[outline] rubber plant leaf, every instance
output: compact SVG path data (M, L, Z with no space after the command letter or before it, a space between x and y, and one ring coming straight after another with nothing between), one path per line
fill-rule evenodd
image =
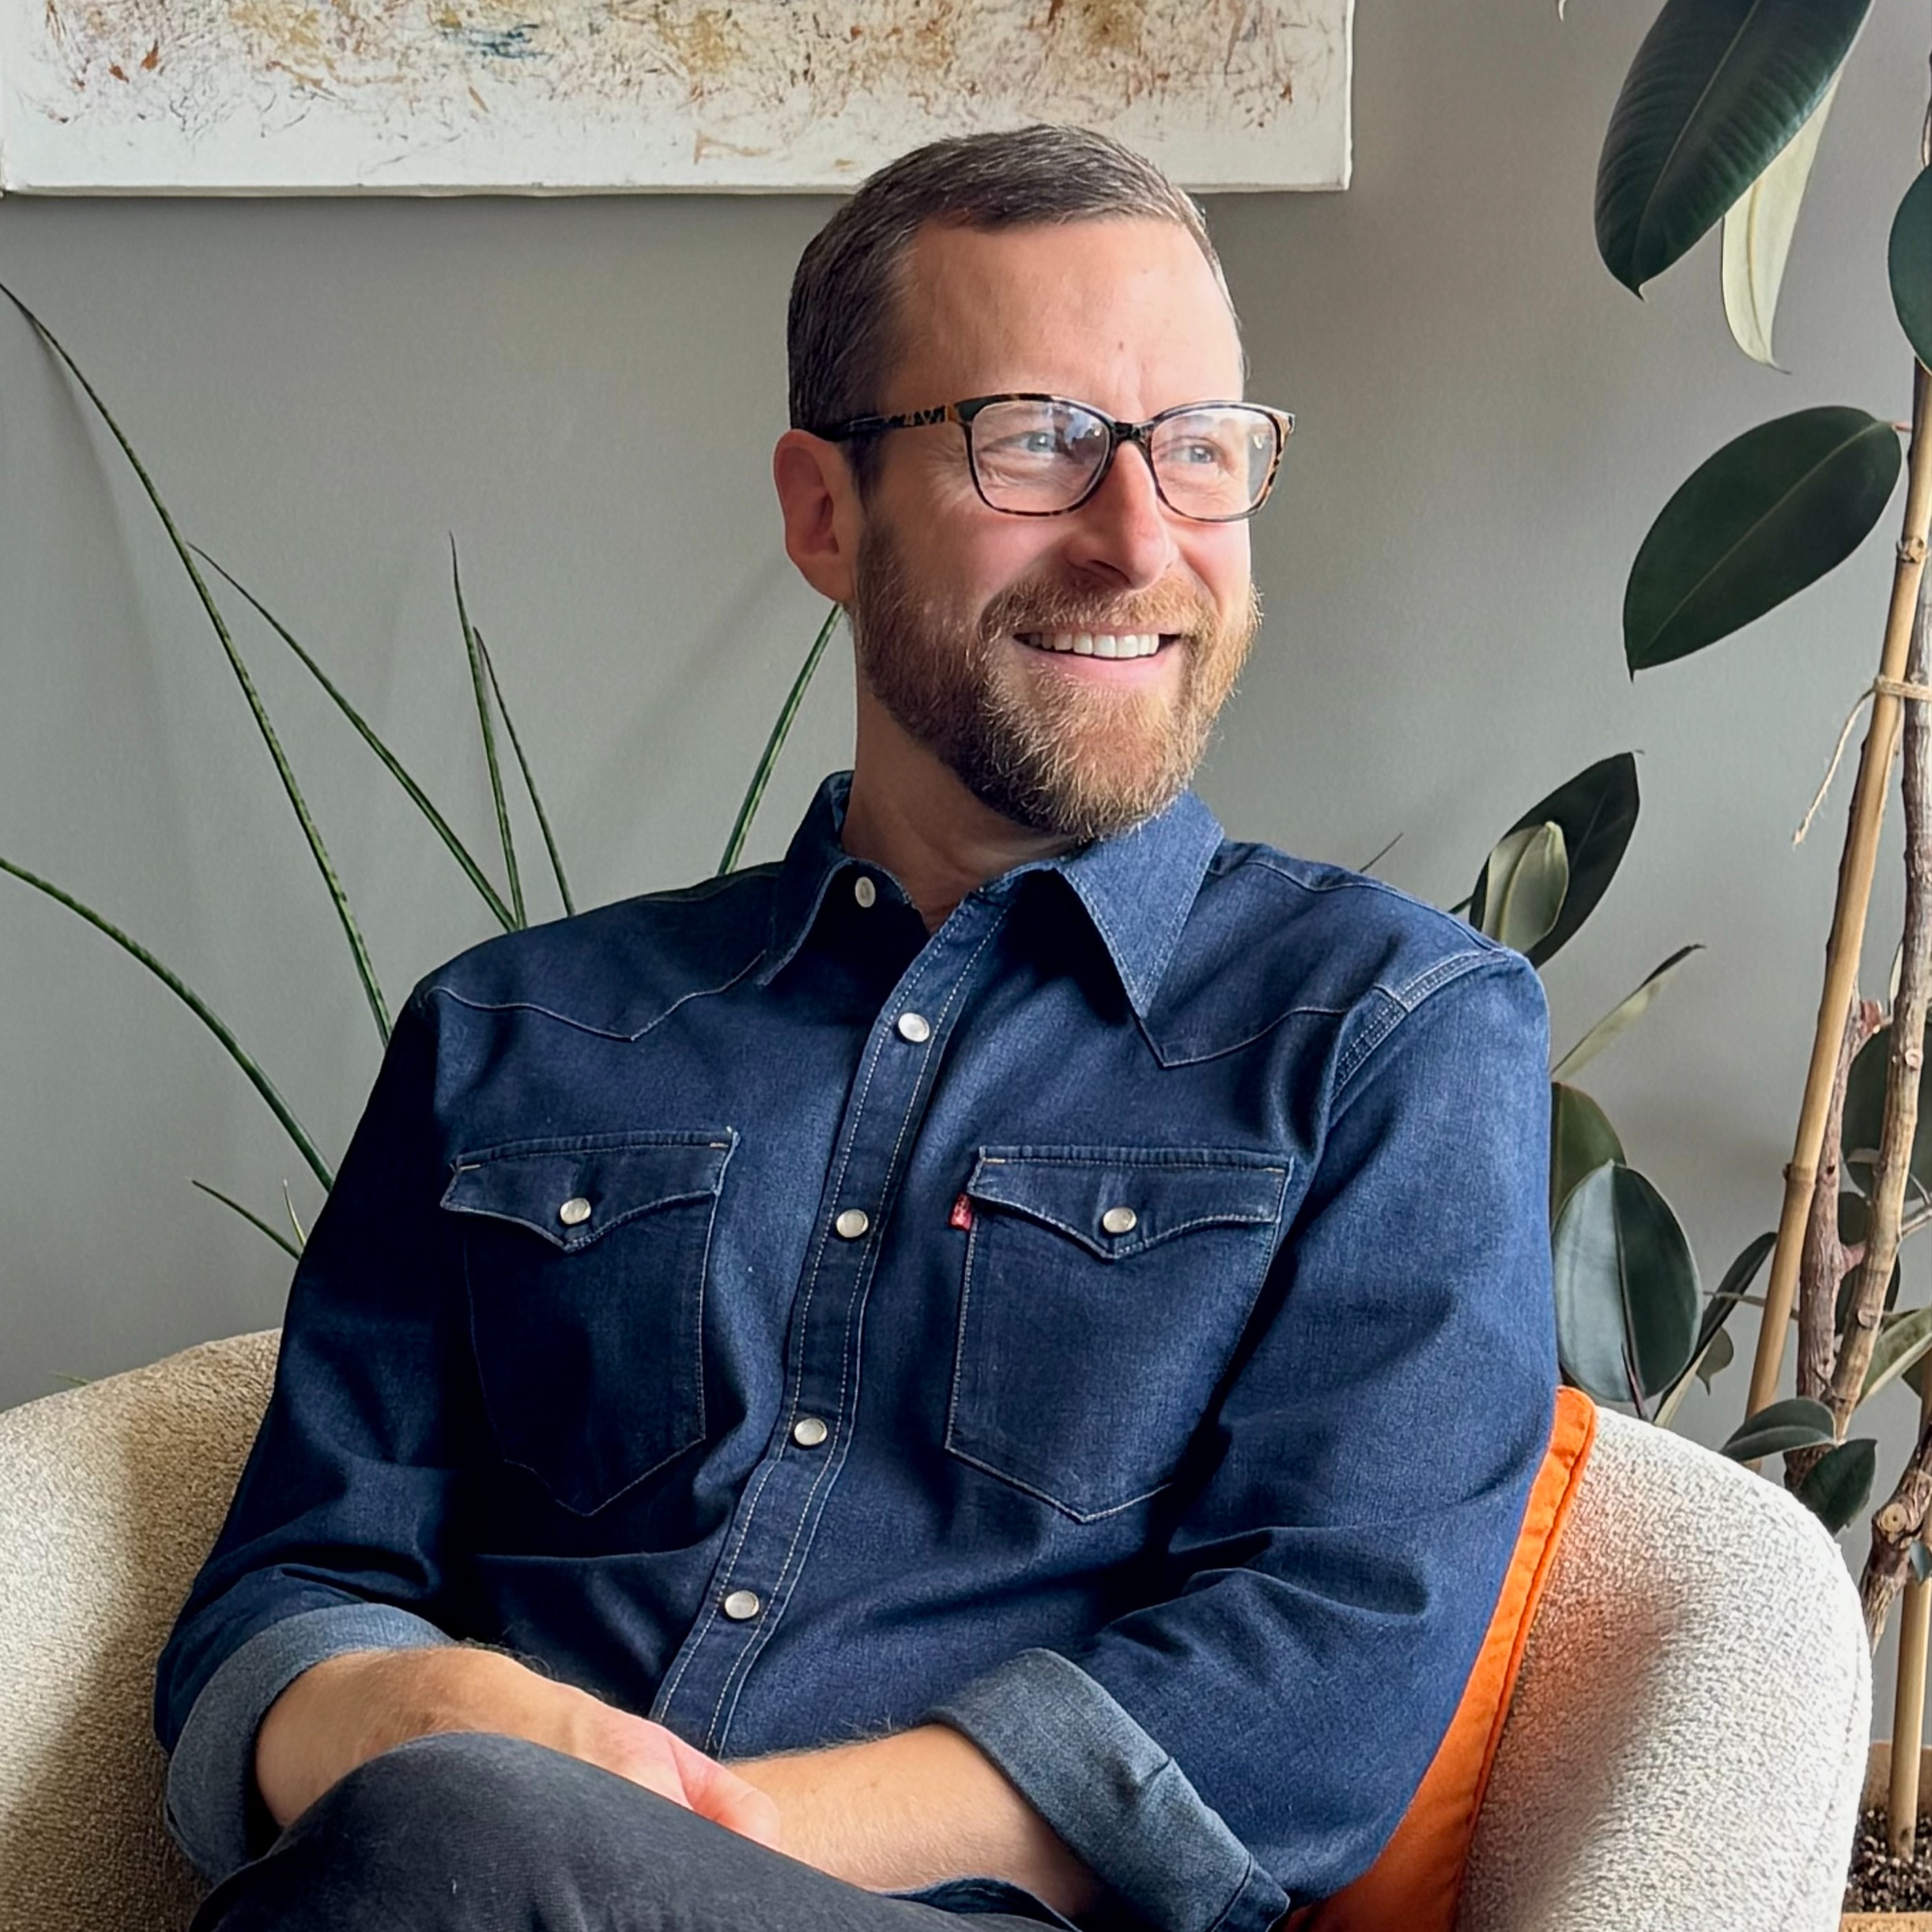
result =
M844 609L836 603L829 609L778 713L744 794L717 868L720 876L737 867L747 838L778 759Z
M1810 118L1857 35L1870 0L1667 0L1636 55L1610 118L1596 177L1595 226L1599 253L1612 275L1634 292L1682 256L1744 194Z
M1876 1471L1876 1442L1873 1438L1860 1438L1847 1441L1828 1451L1799 1484L1795 1493L1834 1536L1846 1528L1863 1512L1871 1492Z
M1724 217L1720 282L1726 316L1734 338L1744 353L1761 364L1775 367L1772 338L1776 308L1795 227L1822 134L1837 91L1842 68L1800 130Z
M1903 457L1895 428L1855 408L1824 405L1780 418L1746 432L1707 459L1670 498L1645 537L1628 578L1622 614L1626 658L1631 674L1683 658L1737 631L1821 578L1856 550L1877 524L1894 488Z
M1589 1030L1552 1070L1552 1080L1570 1079L1613 1040L1639 1019L1676 970L1696 952L1703 950L1701 944L1694 944L1679 949L1652 972L1635 990Z
M1721 1447L1721 1453L1739 1461L1752 1462L1769 1454L1831 1444L1835 1441L1832 1413L1824 1403L1808 1398L1792 1397L1774 1402L1746 1419Z
M1624 1151L1610 1122L1594 1099L1572 1087L1553 1082L1551 1087L1550 1215L1552 1228L1571 1191L1589 1174L1606 1162L1623 1162Z
M1600 1400L1642 1401L1669 1388L1689 1364L1698 1328L1700 1298L1694 1261L1681 1227L1662 1196L1635 1169L1615 1163L1598 1168L1571 1190L1552 1238L1558 1354L1565 1372L1588 1393Z
M514 917L471 854L422 788L315 660L277 616L226 568L197 545L190 548L245 599L292 652L358 733L430 825L506 931L514 929Z
M1709 1387L1712 1378L1730 1363L1732 1346L1725 1325L1775 1246L1775 1232L1767 1232L1754 1238L1735 1258L1702 1311L1690 1360L1685 1371L1661 1400L1653 1418L1659 1426L1666 1425L1675 1414L1694 1376Z
M1490 884L1482 931L1502 944L1526 954L1555 925L1568 890L1569 868L1561 826L1552 822L1508 833L1492 853L1486 869Z
M1873 1035L1861 1048L1848 1073L1842 1121L1843 1156L1847 1175L1862 1190L1869 1190L1882 1135L1885 1096L1891 1050L1891 1027L1888 1024ZM1920 1189L1932 1193L1932 1092L1928 1092L1919 1112L1908 1164L1909 1174Z
M1840 1192L1836 1207L1839 1241L1848 1247L1855 1246L1868 1238L1870 1210L1866 1197L1850 1188ZM1839 1283L1834 1305L1834 1331L1842 1337L1850 1317L1858 1284L1858 1270L1855 1268L1848 1270ZM1882 1315L1890 1315L1896 1307L1902 1287L1902 1245L1898 1258L1895 1258L1882 1308ZM1909 1366L1905 1372L1909 1380L1916 1373L1916 1366Z
M1923 1307L1894 1314L1881 1321L1864 1382L1858 1400L1862 1403L1918 1363L1932 1347L1932 1307Z
M1 856L0 871L15 878L66 908L96 928L147 969L179 999L214 1036L271 1109L325 1191L333 1185L332 1172L272 1081L206 1001L152 953L88 906L45 879Z
M1932 166L1922 171L1908 190L1894 219L1888 246L1889 275L1895 310L1918 362L1932 368Z
M1924 1542L1915 1540L1910 1546L1908 1554L1908 1560L1914 1580L1922 1584L1932 1580L1932 1551Z
M1568 864L1568 885L1560 914L1551 930L1527 951L1532 963L1540 967L1572 938L1604 896L1622 860L1639 815L1640 802L1635 757L1627 752L1600 760L1560 786L1520 817L1510 830L1515 832L1552 822L1562 828ZM1480 928L1484 926L1489 876L1486 865L1476 884L1468 907L1471 921Z
M204 609L243 694L334 908L380 1040L386 1045L391 1030L390 1016L365 942L324 842L250 674L189 548L142 460L104 402L62 344L12 292L0 284L0 288L66 368L119 447L162 526Z

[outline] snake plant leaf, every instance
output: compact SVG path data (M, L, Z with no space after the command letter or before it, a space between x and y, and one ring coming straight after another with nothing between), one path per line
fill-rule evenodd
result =
M97 391L60 340L12 291L0 284L0 294L4 294L65 367L118 445L156 514L188 575L237 680L333 904L380 1041L386 1045L391 1028L389 1013L367 946L338 875L254 682L188 544L136 451Z
M1923 1307L1894 1314L1881 1320L1864 1382L1858 1400L1861 1404L1917 1364L1932 1348L1932 1307Z
M1852 1438L1829 1450L1801 1483L1794 1493L1834 1536L1848 1527L1864 1510L1871 1493L1876 1470L1876 1442L1873 1438Z
M1522 816L1510 830L1515 832L1548 822L1562 828L1568 865L1568 885L1559 916L1552 929L1526 952L1533 965L1543 965L1574 934L1604 896L1622 862L1638 818L1640 803L1635 758L1627 752L1600 760L1561 785ZM1472 924L1484 928L1490 875L1486 864L1472 892L1468 912Z
M1635 991L1589 1030L1552 1072L1552 1080L1570 1079L1612 1041L1640 1018L1676 971L1696 952L1704 950L1700 942L1680 948L1652 972Z
M490 700L478 638L467 614L461 583L456 544L453 534L450 540L454 591L460 628L471 676L476 712L484 750L509 890L512 909L516 928L526 928L528 920L496 746Z
M301 662L381 762L435 831L506 931L515 929L512 915L471 854L422 788L316 662L275 615L226 568L196 544L190 548L247 601Z
M1897 315L1919 362L1932 369L1932 166L1922 171L1908 190L1895 215L1888 245L1889 278Z
M1726 316L1734 338L1744 353L1761 364L1775 367L1772 336L1775 311L1793 233L1820 142L1843 71L1840 68L1803 127L1724 217L1720 280Z
M1707 459L1670 499L1643 540L1628 580L1622 616L1627 662L1632 674L1690 655L1739 629L1822 578L1856 550L1878 522L1893 491L1903 458L1894 428L1856 408L1825 405L1778 418L1745 433Z
M1862 1046L1848 1073L1842 1120L1843 1159L1846 1174L1863 1191L1868 1192L1873 1184L1873 1171L1882 1136L1885 1098L1891 1048L1891 1025L1883 1026ZM1932 1082L1922 1082L1919 1111L1907 1167L1912 1180L1922 1190L1932 1193ZM1862 1239L1862 1233L1846 1238Z
M232 1197L204 1182L191 1178L190 1184L233 1211L293 1259L300 1260L300 1249L263 1219Z
M1810 117L1858 32L1870 0L1667 0L1636 55L1612 114L1598 166L1594 220L1599 253L1610 273L1634 292L1681 257L1736 203Z
M760 806L771 776L811 683L843 612L843 608L834 603L828 610L779 712L742 798L717 869L721 877L737 867L752 823Z
M1550 1196L1551 1225L1554 1228L1570 1192L1588 1174L1607 1162L1623 1162L1624 1152L1612 1126L1594 1100L1575 1088L1552 1082L1551 1088L1551 1118Z
M501 688L494 662L480 629L474 632L476 649L484 668L496 710L502 718L541 832L566 915L574 914L575 908L556 838L527 758Z
M1508 833L1492 852L1486 870L1489 883L1483 930L1488 937L1525 954L1549 932L1557 921L1568 888L1569 869L1561 826L1552 822Z
M1615 1162L1598 1168L1575 1186L1562 1210L1552 1240L1558 1356L1569 1378L1598 1400L1642 1401L1670 1388L1690 1361L1699 1324L1700 1297L1694 1261L1682 1228L1664 1198L1644 1177L1626 1166Z
M1832 1412L1823 1402L1807 1398L1793 1397L1774 1402L1748 1418L1721 1446L1720 1453L1739 1461L1750 1462L1772 1454L1832 1444L1835 1441Z
M207 1003L152 952L88 906L45 879L2 856L0 871L22 881L81 917L142 964L179 999L214 1036L271 1109L326 1192L333 1185L332 1172L274 1083Z

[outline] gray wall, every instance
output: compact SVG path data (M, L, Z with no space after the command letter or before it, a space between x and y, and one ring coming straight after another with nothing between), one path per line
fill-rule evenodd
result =
M1460 899L1492 839L1547 788L1607 752L1640 749L1646 807L1626 868L1594 921L1547 976L1560 1046L1685 940L1709 950L1588 1081L1688 1226L1708 1281L1775 1212L1808 1046L1847 784L1800 851L1790 841L1846 706L1874 670L1890 563L1886 539L1741 639L1632 686L1622 668L1618 616L1627 562L1663 499L1718 443L1766 416L1822 401L1904 414L1910 372L1883 288L1889 214L1914 171L1925 71L1923 9L1877 7L1839 97L1796 248L1777 340L1790 376L1746 363L1724 328L1712 242L1636 303L1595 260L1589 209L1600 133L1654 0L1577 0L1564 26L1547 0L1400 8L1370 1L1358 21L1356 180L1342 196L1223 197L1210 211L1252 346L1254 393L1300 416L1282 486L1254 532L1268 623L1201 784L1232 830L1356 863L1400 833L1384 874L1438 903ZM462 542L472 612L493 644L584 902L685 880L715 865L740 787L819 613L781 556L766 463L783 417L782 310L792 263L828 209L817 199L662 198L566 202L7 202L0 206L0 274L62 334L119 413L188 532L238 574L316 650L478 845L490 824L448 585L448 533ZM350 1133L377 1054L329 912L214 640L122 463L23 326L0 314L0 853L52 875L144 938L233 1021L332 1152ZM286 1268L262 1238L188 1186L194 1175L273 1212L285 1176L305 1214L317 1192L250 1089L169 994L69 915L0 879L0 1404L278 1318ZM365 922L390 997L489 926L442 852L270 638L238 624ZM752 845L775 853L819 774L845 760L850 680L842 663L812 695ZM1899 916L1895 836L1884 856L1868 979L1882 984ZM1739 1413L1742 1364L1684 1422L1715 1439ZM1883 1397L1888 1481L1910 1440L1912 1398Z

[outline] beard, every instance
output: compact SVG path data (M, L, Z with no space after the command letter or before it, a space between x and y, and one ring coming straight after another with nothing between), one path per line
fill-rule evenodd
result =
M941 760L987 807L1025 829L1082 842L1115 836L1164 811L1187 785L1254 639L1260 615L1252 590L1238 614L1224 619L1206 593L1176 584L1114 599L1045 580L1025 580L994 598L974 620L918 588L897 537L875 518L867 525L857 552L850 618L857 672L866 686L902 729ZM1108 690L1055 669L1055 654L1015 642L1015 634L1081 632L1162 633L1162 653L1180 652L1178 676L1156 688ZM1014 658L1016 652L1041 657L1038 668Z

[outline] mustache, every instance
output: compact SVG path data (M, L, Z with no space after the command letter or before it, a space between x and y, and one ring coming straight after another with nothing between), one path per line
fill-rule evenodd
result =
M1088 632L1178 634L1192 637L1210 634L1219 626L1219 614L1208 596L1176 584L1130 597L1099 600L1091 593L1052 585L1018 585L999 596L987 607L982 620L982 634L987 640L1016 632Z

